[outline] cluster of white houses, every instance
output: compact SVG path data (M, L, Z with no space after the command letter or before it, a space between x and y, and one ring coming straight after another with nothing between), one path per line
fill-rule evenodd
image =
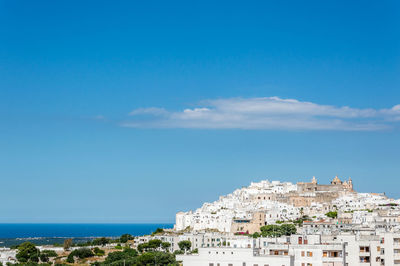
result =
M263 181L235 191L212 203L206 203L200 208L194 211L176 213L175 230L167 235L153 236L172 243L171 251L178 249L177 243L182 240L189 240L192 244L191 249L199 252L194 254L189 253L176 256L184 265L233 266L308 266L400 265L400 215L399 200L390 199L385 194L369 193L358 193L353 190L352 180L342 181L336 176L329 185L319 185L314 176L309 183L300 182L296 184L289 183ZM260 231L261 226L273 224L289 223L300 218L306 219L302 226L298 226L296 234L274 238L253 238L248 235ZM333 218L326 217L328 212L334 213Z
M223 196L213 203L206 203L200 208L194 211L176 213L175 231L180 231L184 230L191 231L213 230L229 233L253 233L259 230L260 225L273 224L277 222L292 221L305 216L313 220L326 219L326 213L332 211L337 212L340 223L367 225L374 223L399 220L400 212L398 206L400 201L389 198L383 194L373 193L358 193L353 190L353 184L351 179L343 182L336 176L329 185L319 185L314 176L311 182L293 184L288 182L282 183L278 181L253 183L248 187L238 189L229 195Z

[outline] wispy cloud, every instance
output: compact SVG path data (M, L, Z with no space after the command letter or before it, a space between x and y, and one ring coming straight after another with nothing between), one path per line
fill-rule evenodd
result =
M362 109L345 106L341 107L314 103L276 97L264 97L262 98L232 98L202 101L198 108L186 109L179 111L169 111L163 108L141 108L133 110L130 114L130 119L122 123L121 126L139 128L187 128L210 129L243 129L266 130L332 130L355 131L370 131L386 129L392 127L394 123L400 122L400 105L385 109L376 109L370 108Z

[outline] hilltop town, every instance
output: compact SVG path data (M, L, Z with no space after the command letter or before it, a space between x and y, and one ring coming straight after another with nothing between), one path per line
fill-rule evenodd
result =
M399 206L400 201L388 198L384 193L358 193L354 190L351 178L345 181L340 180L336 175L330 184L319 184L314 176L310 182L299 182L295 184L289 182L269 181L262 181L258 183L251 183L250 186L235 190L233 193L221 197L213 203L204 203L202 207L194 211L176 213L176 221L175 230L200 231L215 230L220 232L252 234L259 231L261 226L266 225L293 221L306 218L307 222L314 221L324 221L333 218L340 224L351 224L366 227L374 228L386 221L397 221L400 214ZM390 224L389 229L397 229L395 224ZM329 218L326 213L330 213Z
M359 193L355 191L352 179L342 180L336 175L329 184L319 184L316 178L312 177L310 182L299 182L295 184L289 182L269 181L262 181L237 190L211 203L204 203L202 207L194 211L182 212L177 213L174 233L179 235L179 239L186 239L194 244L192 249L196 249L196 254L177 255L177 261L183 261L183 265L258 265L279 266L286 265L311 266L322 265L326 266L381 265L400 265L400 200L388 198L384 193Z

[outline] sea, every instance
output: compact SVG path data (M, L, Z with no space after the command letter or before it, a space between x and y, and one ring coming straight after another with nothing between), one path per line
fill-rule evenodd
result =
M130 234L134 236L138 236L150 234L158 228L168 229L169 228L173 228L173 224L163 223L128 224L77 224L63 224L59 223L55 224L35 224L0 224L0 247L8 247L16 245L26 241L29 241L39 245L52 244L62 244L66 238L72 238L75 243L84 242L99 237L105 237L116 238L124 234Z

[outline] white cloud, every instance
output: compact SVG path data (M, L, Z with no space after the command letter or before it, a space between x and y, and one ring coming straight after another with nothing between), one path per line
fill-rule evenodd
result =
M400 121L400 104L388 109L375 109L369 108L363 109L347 107L340 107L329 105L322 105L310 102L304 102L293 99L282 99L278 97L266 97L262 98L232 98L202 101L202 107L177 111L168 111L162 108L141 108L133 110L130 114L132 119L121 124L126 127L145 128L189 128L212 129L251 129L266 130L270 129L283 130L345 130L349 131L378 130L390 128L395 121Z

